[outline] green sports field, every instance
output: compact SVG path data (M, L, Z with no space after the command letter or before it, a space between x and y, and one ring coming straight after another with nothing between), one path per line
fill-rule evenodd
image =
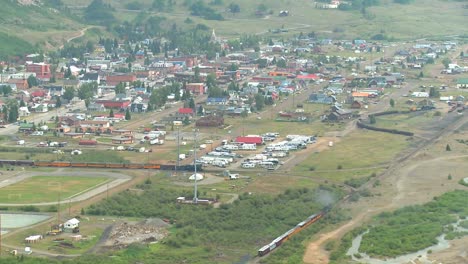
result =
M58 199L66 201L68 198L106 182L109 179L105 177L94 177L48 176L34 176L19 182L0 189L0 203L22 204L48 202L56 202Z

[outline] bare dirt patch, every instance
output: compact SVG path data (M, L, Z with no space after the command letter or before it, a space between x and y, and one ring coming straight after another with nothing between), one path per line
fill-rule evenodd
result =
M108 247L118 248L118 249L126 247L133 243L147 243L156 242L161 240L168 235L167 227L170 225L159 219L147 219L140 222L122 222L114 225L111 230L108 238L105 242L103 246Z
M379 187L370 189L373 193L378 195L370 198L362 199L356 203L350 204L346 204L342 207L350 209L353 219L335 230L321 235L318 239L309 244L303 259L304 263L323 264L328 263L328 254L323 248L324 243L329 240L338 239L347 232L361 224L380 212L392 210L409 205L420 204L428 202L434 197L455 189L468 189L457 182L464 177L468 168L468 164L461 159L467 155L457 155L435 158L428 154L422 153L416 156L417 163L413 160L409 161L407 166L401 168L392 173L392 177L388 177L384 179ZM459 255L466 257L460 249L458 254L456 244L455 246L439 253L435 253L431 255L431 259L437 260L437 263L465 263L455 261L459 259ZM438 258L452 259L456 262L448 262L442 261ZM363 208L374 208L374 209L363 211ZM451 181L448 177L449 173L452 177Z

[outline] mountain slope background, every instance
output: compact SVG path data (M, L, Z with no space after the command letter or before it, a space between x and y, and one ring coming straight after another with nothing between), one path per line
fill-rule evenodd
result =
M136 24L153 17L161 20L166 27L176 24L179 29L188 29L198 25L215 30L219 36L233 38L246 34L262 35L279 38L294 34L314 32L322 37L349 39L358 38L382 40L400 40L424 38L436 38L451 35L468 36L468 28L466 24L468 17L468 1L418 0L352 0L346 10L316 8L322 3L303 0L266 0L260 1L238 0L58 0L4 0L0 9L0 57L10 56L33 50L52 50L57 49L89 25L99 25L101 28L94 28L90 34L86 34L77 41L83 42L89 39L95 40L102 35L110 36L115 33L115 28L123 24ZM92 8L87 8L91 3L105 6L105 12L97 12ZM281 10L288 10L288 16L279 16Z

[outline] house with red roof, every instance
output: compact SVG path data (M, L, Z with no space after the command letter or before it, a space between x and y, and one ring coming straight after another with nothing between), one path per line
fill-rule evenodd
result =
M179 115L188 116L193 116L194 114L194 109L190 108L179 108L178 113Z

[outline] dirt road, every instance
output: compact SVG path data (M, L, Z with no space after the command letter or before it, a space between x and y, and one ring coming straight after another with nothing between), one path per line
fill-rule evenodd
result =
M378 177L378 179L384 181L383 187L380 187L381 195L372 198L372 201L360 201L359 203L350 205L348 204L342 205L353 210L355 214L352 220L346 223L333 231L320 235L319 239L310 243L302 260L306 263L315 264L325 264L329 262L328 253L323 248L324 243L328 240L336 240L353 228L362 224L363 221L380 212L398 208L407 205L426 202L431 200L435 196L440 195L455 188L461 188L457 181L462 177L464 172L468 171L468 164L459 163L446 165L451 160L467 156L465 155L457 155L453 156L432 158L426 152L427 148L456 131L468 123L468 116L463 116L410 153L394 161L390 166L388 170ZM436 183L441 181L441 174L449 168L455 168L460 171L450 185L446 185L445 180L440 186ZM377 178L361 187L362 188L369 188ZM362 208L376 208L370 210L362 211ZM428 160L421 161L422 157Z

